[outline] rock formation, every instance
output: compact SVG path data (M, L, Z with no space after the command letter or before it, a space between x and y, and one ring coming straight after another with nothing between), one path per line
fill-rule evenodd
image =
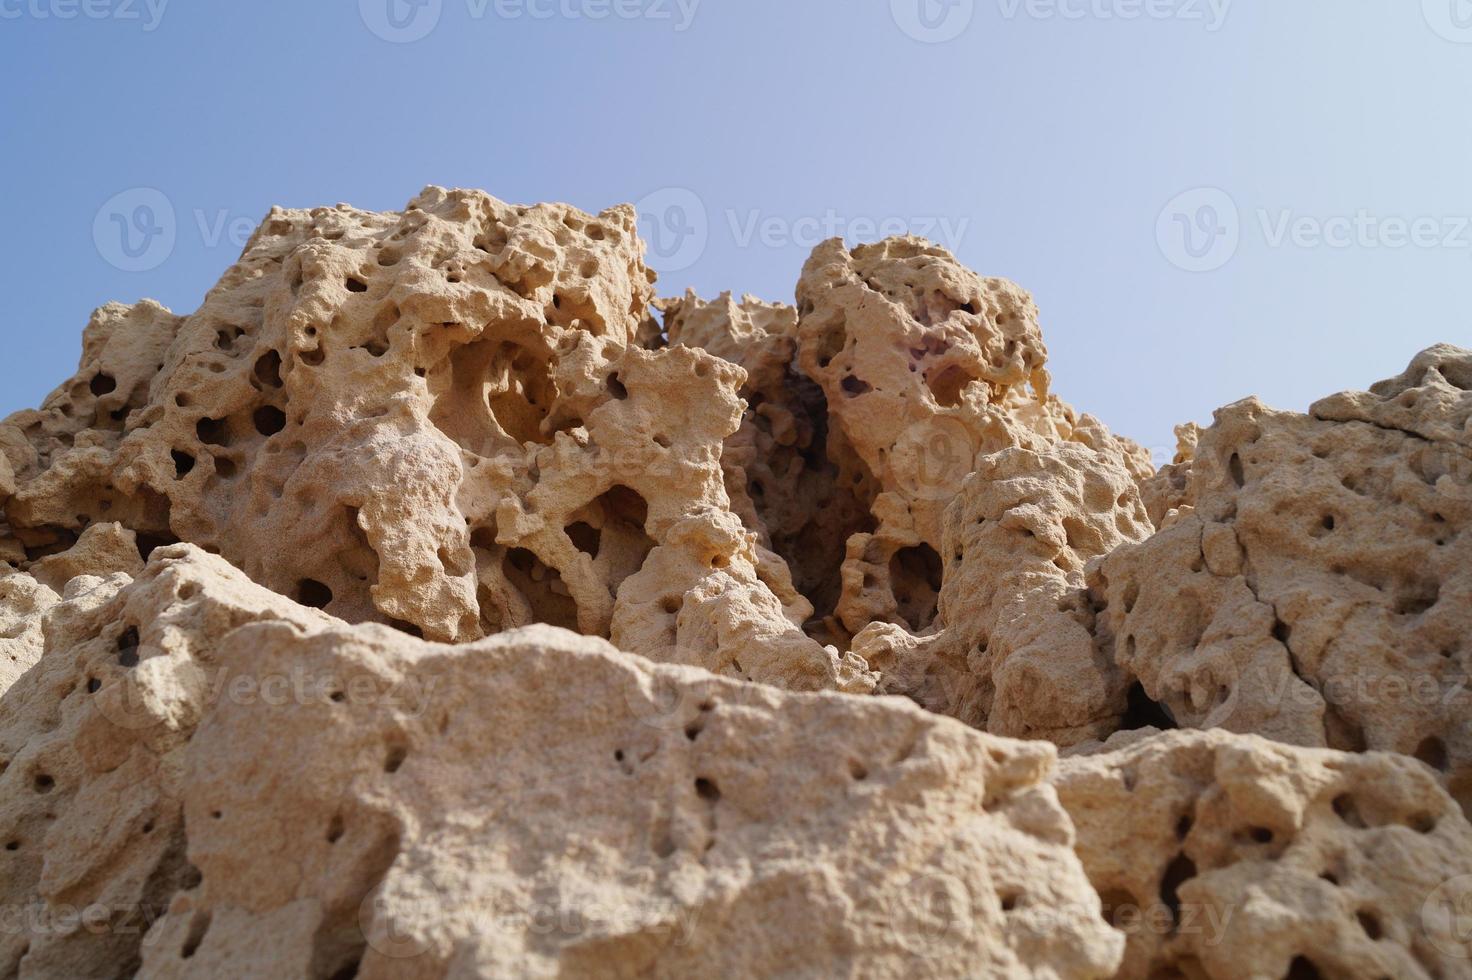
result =
M1472 976L1472 731L1467 691L1472 622L1472 351L1437 346L1396 379L1289 414L1250 400L1221 409L1211 427L1182 426L1176 460L1157 471L1140 448L1052 394L1037 307L1016 284L979 277L920 239L818 247L798 280L795 303L657 296L630 208L514 207L477 192L428 188L401 213L274 210L197 312L180 317L151 302L103 307L85 329L80 370L40 407L0 422L0 977L937 976L1259 978Z

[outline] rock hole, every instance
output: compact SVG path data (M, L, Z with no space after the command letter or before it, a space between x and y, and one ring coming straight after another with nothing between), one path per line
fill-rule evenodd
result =
M1291 628L1287 624L1280 620L1276 620L1272 630L1272 634L1273 638L1285 646L1288 646L1291 635Z
M1422 581L1397 597L1395 608L1396 613L1403 616L1414 616L1424 614L1436 605L1440 599L1440 584L1432 581Z
M1101 915L1104 921L1115 928L1123 930L1129 925L1139 908L1139 904L1128 890L1115 888L1101 891Z
M228 426L226 420L207 418L201 418L196 424L196 435L201 443L208 445L228 446L229 442Z
M96 694L100 689L102 685L101 681L97 678L94 677L87 679L86 690L90 693Z
M280 388L283 383L280 373L281 363L281 358L278 352L274 350L269 350L257 359L253 368L253 376L262 385L272 388Z
M269 437L283 430L287 421L285 413L278 407L267 405L256 409L252 416L255 429L260 435Z
M705 719L699 716L694 719L685 727L684 732L688 740L692 742L696 741L705 728Z
M140 641L137 627L128 626L119 636L116 642L118 664L125 668L135 667L139 662L139 653Z
M1228 465L1230 475L1235 485L1239 488L1245 487L1245 474L1243 462L1239 454L1233 453L1229 460Z
M999 894L999 901L1001 909L1004 913L1012 912L1019 907L1021 900L1020 895L1015 892L1005 892Z
M339 814L335 814L330 821L326 834L326 841L330 844L334 844L341 839L345 832L345 827L343 817Z
M1131 613L1135 607L1139 599L1140 591L1138 583L1132 583L1127 587L1124 599L1124 610L1127 615Z
M1332 803L1333 810L1343 823L1353 828L1365 828L1366 824L1358 809L1356 802L1351 794L1346 793L1335 797Z
M17 851L20 847L20 841L16 840L10 840L5 845L5 849L12 852Z
M346 287L349 292L358 293L365 293L368 289L367 284L361 280L354 277L351 277L346 280Z
M861 762L857 760L850 759L848 763L849 773L852 779L856 781L863 781L868 778L869 772L866 766Z
M889 579L899 615L916 633L930 626L936 615L943 573L943 563L938 554L929 544L922 544L897 551L889 562Z
M1322 976L1316 965L1305 956L1297 956L1292 962L1284 980L1322 980Z
M1170 864L1165 871L1160 884L1160 896L1162 903L1171 911L1173 923L1178 925L1180 921L1180 904L1179 889L1183 884L1196 876L1197 869L1193 861L1182 852Z
M695 788L698 796L709 803L714 804L720 800L722 794L714 781L704 777L695 779Z
M937 403L943 407L957 407L961 402L963 392L975 379L961 367L952 365L931 376L926 378L926 383Z
M175 479L182 479L193 470L196 460L192 455L179 450L172 450L171 455L175 469Z
M1380 940L1384 933L1379 919L1372 911L1362 910L1356 913L1356 917L1362 929L1368 938L1374 941Z
M613 373L608 379L607 386L610 394L617 400L625 400L628 396L628 390L617 373Z
M113 392L116 388L116 382L113 377L105 373L99 373L93 377L89 383L89 389L94 396L101 396Z
M51 775L44 773L37 773L33 779L33 787L36 792L40 794L46 794L51 792L55 786L55 780Z
M1128 731L1154 727L1163 730L1176 730L1177 725L1166 706L1149 698L1141 682L1136 681L1130 688L1127 694L1125 713L1120 722L1120 730Z
M203 941L211 923L211 915L209 911L203 910L196 913L192 920L184 943L180 952L181 958L188 959L194 956Z
M1410 816L1406 824L1418 833L1425 835L1434 832L1437 826L1437 819L1431 814L1424 811L1418 811Z
M323 610L333 599L333 592L325 583L309 578L304 578L297 583L297 601L302 605Z
M601 531L584 522L576 522L565 530L577 549L592 558L597 558L601 544Z
M407 759L408 752L407 747L400 744L395 744L390 746L385 757L384 771L391 774L396 773Z
M1417 748L1413 756L1433 769L1443 772L1449 771L1449 760L1447 747L1441 737L1431 736L1423 740Z
M871 385L855 376L850 375L841 382L841 388L847 397L852 398L871 392L873 390Z
M328 980L355 980L359 973L361 962L361 954L356 956L343 966L334 972L329 976Z

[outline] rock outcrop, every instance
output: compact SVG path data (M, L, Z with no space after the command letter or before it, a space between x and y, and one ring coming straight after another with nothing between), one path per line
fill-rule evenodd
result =
M197 312L180 317L151 302L102 307L85 330L80 370L43 404L0 425L0 977L545 977L730 975L1149 978L1472 977L1472 716L1467 697L1472 646L1472 351L1433 347L1395 379L1288 414L1247 399L1178 430L1179 452L1167 467L1052 394L1037 307L1015 283L976 276L945 251L914 238L817 248L798 281L795 303L657 296L629 206L591 215L560 204L517 208L478 192L428 188L401 213L274 210Z
M1472 695L1468 689L1472 643L1472 409L1472 352L1442 346L1421 354L1406 373L1367 392L1337 395L1315 404L1308 415L1272 411L1254 399L1226 407L1202 434L1189 468L1188 500L1149 541L1118 547L1099 566L1092 585L1105 604L1101 631L1118 664L1182 726L1254 733L1298 745L1393 752L1416 757L1443 775L1456 798L1472 805Z
M1470 936L1459 919L1472 892L1472 827L1424 766L1404 756L1309 750L1216 731L1120 736L1113 750L1064 760L1055 785L1079 832L1077 851L1102 898L1107 919L1129 937L1122 977L1448 977L1469 975Z

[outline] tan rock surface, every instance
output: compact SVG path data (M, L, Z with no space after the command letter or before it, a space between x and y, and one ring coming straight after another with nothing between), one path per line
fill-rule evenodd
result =
M329 616L299 606L254 584L231 566L188 545L161 548L136 582L123 572L74 578L44 619L45 649L38 662L0 697L0 826L4 927L0 932L0 975L28 977L113 977L137 969L141 939L177 893L198 880L185 855L183 756L199 719L221 695L221 639L243 623L270 617L313 631L334 622Z
M1058 977L1108 977L1122 950L1071 850L1072 830L1047 783L1055 755L1048 745L1000 742L900 702L786 693L626 656L604 642L541 626L458 648L430 645L379 626L352 628L255 586L219 559L184 544L158 550L140 579L80 577L51 615L46 656L3 699L0 838L17 846L5 852L5 907L30 910L26 930L4 934L0 971L23 977L109 977L138 964L138 976L329 977L356 963L359 976L684 976L692 970L751 974L905 976L920 962L931 976L1027 976L1042 962Z
M600 642L540 627L457 649L435 648L372 627L309 640L283 624L240 629L224 647L238 677L294 670L338 678L358 699L223 705L204 721L192 744L185 806L191 862L204 874L201 888L176 899L145 953L144 976L194 976L233 970L272 976L330 973L360 958L357 976L913 975L1030 975L1030 964L1045 963L1059 977L1109 975L1120 952L1069 849L1072 833L1045 781L1053 755L1047 747L997 742L899 703L785 694L684 669L648 666ZM270 753L283 733L302 745L293 758ZM268 827L274 841L269 851L244 852Z
M1419 978L1472 976L1472 936L1458 922L1472 893L1472 827L1424 766L1403 756L1302 749L1218 731L1118 737L1107 752L1063 760L1055 784L1078 829L1077 849L1110 919L1129 939L1119 976L1236 980L1265 977Z
M1472 351L1437 346L1396 379L1289 414L1250 400L1222 409L1212 427L1181 426L1177 458L1157 473L1140 448L1052 395L1036 307L1017 285L978 276L920 239L818 247L801 276L795 308L752 297L656 299L631 207L589 213L429 187L401 213L275 209L196 314L180 317L151 302L102 307L85 330L80 370L42 405L0 426L0 978L585 976L1472 977L1472 831L1455 803L1471 807Z
M21 412L0 426L0 446L15 472L16 489L6 509L12 533L30 558L69 543L88 523L118 519L151 544L183 539L224 556L262 585L349 620L392 623L440 640L463 641L535 621L566 626L650 656L798 688L866 689L873 684L862 665L804 638L807 603L788 586L782 569L760 564L755 542L731 512L720 463L722 442L739 426L741 369L692 349L643 350L653 293L630 207L591 216L562 205L514 208L480 193L429 188L401 214L375 214L352 209L274 210L196 314L178 318L154 304L104 307L88 326L80 371L36 412Z
M1420 355L1407 373L1368 392L1334 396L1315 405L1308 415L1272 411L1253 399L1226 407L1201 435L1189 476L1191 506L1148 542L1123 546L1104 559L1094 585L1107 604L1100 632L1117 660L1182 726L1228 728L1302 745L1411 754L1441 772L1462 804L1472 803L1472 697L1468 691L1472 625L1472 399L1472 352L1442 346Z
M1125 543L1143 541L1153 531L1132 476L1113 461L1078 443L1061 443L1039 452L1016 447L982 458L945 513L942 544L947 563L940 598L940 629L920 638L889 624L870 625L856 640L854 650L885 673L883 691L909 695L924 706L1001 735L1050 739L1064 746L1117 731L1126 709L1127 682L1095 642L1095 612L1084 584L1085 566Z

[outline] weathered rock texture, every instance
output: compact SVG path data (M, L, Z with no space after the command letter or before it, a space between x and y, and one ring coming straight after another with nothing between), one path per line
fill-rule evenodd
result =
M1218 731L1126 737L1115 751L1065 760L1054 784L1079 831L1077 851L1104 903L1106 917L1129 937L1120 976L1233 978L1322 976L1352 978L1468 976L1472 937L1457 920L1472 889L1472 827L1422 764L1401 756L1300 749ZM1438 906L1444 896L1456 914L1446 917Z
M103 307L85 330L80 371L43 404L0 425L0 978L585 976L1472 977L1472 713L1467 700L1472 604L1472 351L1433 347L1398 378L1293 415L1248 400L1220 410L1212 427L1181 426L1177 458L1157 472L1140 448L1052 395L1036 307L1016 284L976 276L943 250L913 238L814 251L792 306L734 297L657 299L630 208L513 207L480 193L429 188L400 213L274 210L197 313L179 317L151 302Z
M1190 460L1184 504L1148 542L1119 547L1100 564L1093 585L1106 605L1099 632L1117 661L1180 725L1256 733L1295 744L1413 755L1444 775L1457 798L1472 804L1472 693L1467 689L1472 647L1472 410L1472 352L1440 346L1418 356L1406 374L1361 393L1337 395L1315 404L1308 415L1274 412L1253 399L1221 409Z

